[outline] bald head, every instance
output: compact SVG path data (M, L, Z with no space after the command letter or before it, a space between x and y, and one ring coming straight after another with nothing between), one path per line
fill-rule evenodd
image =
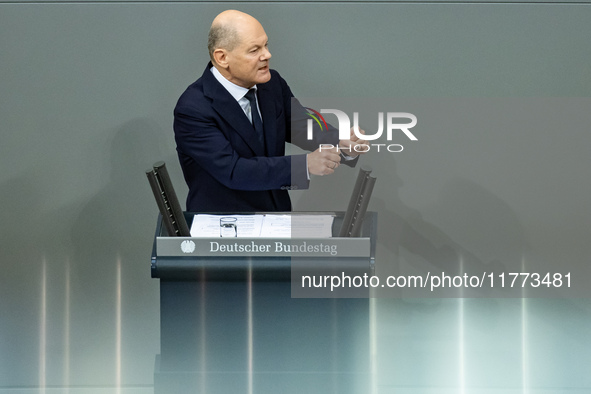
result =
M227 80L235 84L249 89L256 84L268 82L271 77L269 66L270 53L268 47L268 38L262 26L256 19L249 15L235 10L228 10L218 15L214 20L210 29L208 46L211 60L213 65Z
M227 10L217 15L213 21L209 32L208 41L208 49L211 60L215 62L213 54L216 49L223 49L231 51L240 43L241 37L241 33L246 29L253 26L261 26L259 22L253 17L245 13L235 10Z

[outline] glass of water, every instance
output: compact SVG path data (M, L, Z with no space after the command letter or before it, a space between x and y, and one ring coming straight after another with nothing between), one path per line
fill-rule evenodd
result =
M220 218L220 236L223 237L237 237L237 228L236 224L237 222L237 218L233 217L224 217Z

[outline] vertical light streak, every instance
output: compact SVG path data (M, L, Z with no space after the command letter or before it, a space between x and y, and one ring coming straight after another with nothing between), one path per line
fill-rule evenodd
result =
M206 320L207 316L206 311L206 272L204 267L202 270L201 284L200 311L200 336L201 366L202 372L200 380L201 382L201 392L206 394L207 390L207 344L207 329Z
M116 393L119 394L121 393L121 371L122 367L121 358L121 339L122 335L121 312L122 308L121 303L122 299L121 266L121 260L120 256L117 257L116 274Z
M521 364L522 372L522 393L527 394L529 390L528 374L527 363L528 360L527 355L527 304L525 287L522 287L521 310L521 318L522 322L521 329L521 340L522 366ZM522 257L522 261L521 272L527 272L525 268L525 252Z
M377 394L377 332L376 334L377 326L377 313L376 309L377 305L375 297L370 297L369 302L369 314L370 322L369 320L370 336L370 393L373 394Z
M459 394L465 394L465 353L464 332L464 328L465 323L464 318L464 295L463 289L460 289L459 306L459 385L460 387ZM460 273L464 273L464 265L463 256L464 255L460 254Z
M331 352L332 360L331 358L332 372L331 374L332 378L332 389L333 394L338 394L339 390L339 377L336 371L339 370L338 365L338 355L337 351L338 347L338 327L339 323L338 318L338 313L337 306L338 298L334 298L328 300L331 304L331 314L332 328L333 336L332 334Z
M64 335L63 339L64 343L64 352L63 375L63 384L68 392L69 391L70 379L70 319L71 303L70 294L71 290L70 267L70 262L68 258L66 262L64 278L65 278L64 312Z
M46 356L47 342L47 263L45 257L43 257L42 262L41 288L40 291L41 298L40 311L40 327L39 350L39 392L42 394L46 394L46 362L47 354Z
M459 302L459 319L460 321L459 330L459 379L460 389L459 394L465 394L465 357L464 334L464 301L463 297L460 297Z
M252 264L249 258L249 263L247 277L247 334L248 336L247 353L248 361L247 359L248 377L248 394L253 394L253 305L252 282Z

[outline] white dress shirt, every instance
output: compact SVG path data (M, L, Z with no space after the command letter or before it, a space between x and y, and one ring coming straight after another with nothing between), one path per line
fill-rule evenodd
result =
M252 124L252 119L250 102L245 96L250 89L245 88L235 84L226 79L214 66L210 70L218 82L231 94L241 107L244 112ZM257 98L257 109L262 123L262 118L259 107ZM257 89L256 84L251 88Z

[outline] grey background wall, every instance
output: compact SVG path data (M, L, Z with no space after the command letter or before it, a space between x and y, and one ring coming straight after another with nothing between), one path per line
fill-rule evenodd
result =
M0 139L0 265L0 388L51 386L150 386L159 337L158 282L150 278L148 265L157 210L143 173L155 160L166 160L181 198L187 194L177 161L172 133L172 109L183 89L201 74L207 62L206 35L213 16L225 9L237 8L256 16L266 28L273 56L272 64L289 82L295 94L302 97L347 96L382 97L589 97L591 93L591 9L588 2L551 3L341 2L22 2L0 2ZM498 161L487 148L491 129L472 136L473 157L454 154L456 162L451 166L440 148L454 146L454 142L445 139L397 162L396 178L384 170L374 197L374 210L390 202L391 186L400 180L405 186L393 214L407 219L425 237L434 228L469 247L476 256L491 256L486 239L469 237L470 230L508 210L520 228L510 235L521 236L548 258L589 260L589 185L587 152L591 136L582 129L558 130L568 138L545 134L553 149L540 142L533 132L518 138L522 147ZM541 331L531 331L532 343L549 345L556 364L546 361L530 371L542 387L571 387L590 390L591 384L583 366L588 364L591 311L586 300L532 300L529 309ZM514 351L520 345L519 300L471 300L474 354L489 353L472 371L473 384L484 388L492 377L485 372L490 366L509 388L523 384L521 373L503 369L504 357L497 349ZM436 349L431 367L442 364L457 327L447 320L456 306L445 300L381 300L380 334L384 339L407 335L406 326L423 327L418 334ZM451 387L457 383L443 372L417 373L381 374L384 387L410 386ZM354 170L324 181L314 180L312 194L341 188L344 192L315 206L320 209L344 209ZM461 203L470 204L491 196L481 190L494 191L494 209L468 222L463 207L450 202L458 190L472 194ZM420 341L408 336L405 345L392 341L389 354L381 353L382 365L403 370L409 366L394 354ZM511 176L513 169L524 169L524 163L545 164L544 170L528 168L523 179ZM298 208L307 209L312 200L295 193ZM488 241L505 240L503 230L487 232ZM404 252L389 250L382 244L382 252L404 260ZM434 223L429 229L413 218L418 214ZM429 324L435 321L447 328L444 334ZM488 165L472 165L482 156L489 160ZM547 182L540 177L552 170ZM387 227L381 234L387 244Z

